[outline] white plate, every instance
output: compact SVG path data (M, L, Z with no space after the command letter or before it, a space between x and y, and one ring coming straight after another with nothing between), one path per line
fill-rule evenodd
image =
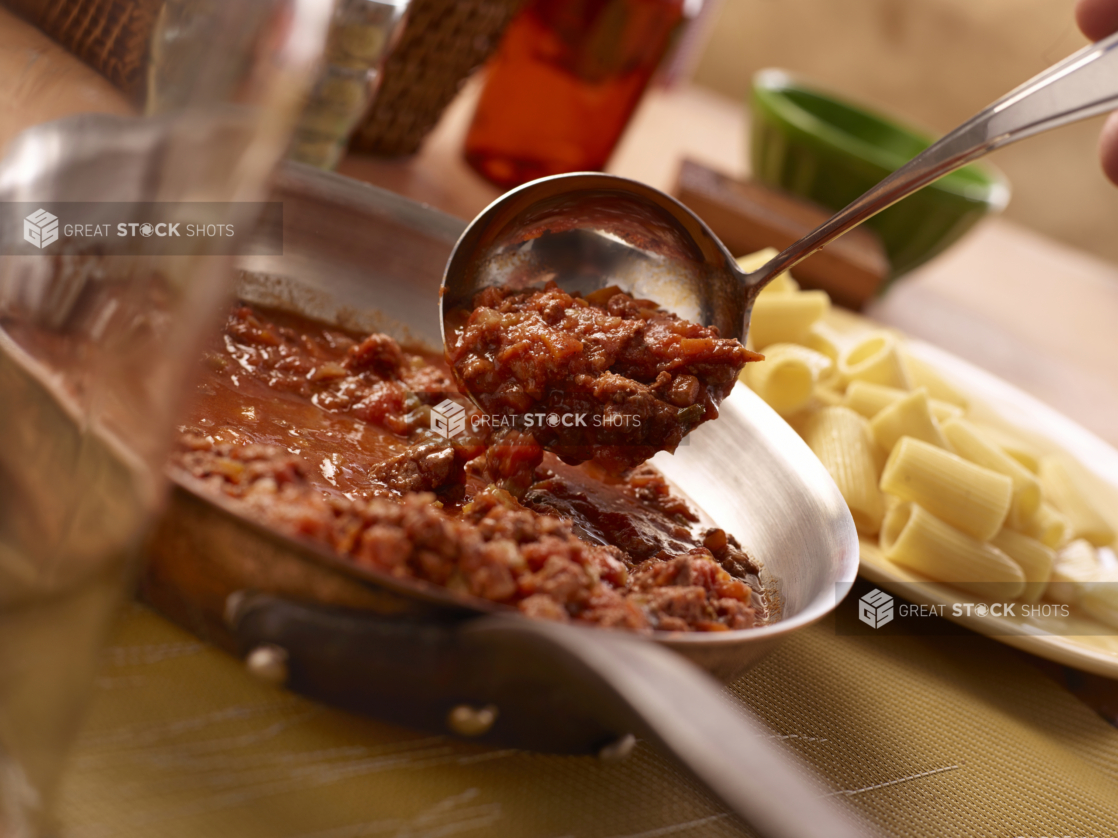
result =
M875 584L918 604L945 605L943 616L1012 646L1050 660L1109 677L1118 678L1118 632L1092 619L1074 613L1068 618L973 616L952 617L953 604L973 601L973 596L945 585L936 584L887 560L875 541L862 539L860 574ZM912 355L930 363L973 401L967 416L1012 429L1044 452L1063 451L1075 457L1098 478L1092 490L1110 496L1109 508L1118 510L1118 450L1048 406L1006 382L934 346L908 338L905 346Z

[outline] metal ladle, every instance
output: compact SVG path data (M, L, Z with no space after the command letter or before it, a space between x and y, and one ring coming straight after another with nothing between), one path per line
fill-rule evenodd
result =
M857 225L924 186L995 149L1052 128L1118 108L1118 38L1116 34L1080 50L1014 90L948 134L821 225L753 272L742 272L724 245L695 214L665 193L636 181L599 173L577 173L540 179L506 193L477 216L459 239L444 273L441 301L444 345L448 336L447 315L456 308L467 307L483 287L507 283L527 288L553 279L566 290L585 293L610 285L652 300L685 319L718 327L722 335L745 341L754 300L767 283Z

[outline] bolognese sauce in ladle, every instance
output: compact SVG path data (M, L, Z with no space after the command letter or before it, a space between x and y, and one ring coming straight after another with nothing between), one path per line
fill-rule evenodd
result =
M472 396L495 435L504 457L491 460L489 469L495 478L515 481L518 468L537 466L544 448L570 464L591 461L609 473L620 473L644 462L661 450L674 451L689 431L718 415L718 405L730 392L745 362L763 357L746 349L738 340L721 338L717 328L689 322L644 299L634 298L612 285L584 295L566 292L552 282L540 289L487 288L475 295L471 308L450 312L446 337L446 356L461 389Z

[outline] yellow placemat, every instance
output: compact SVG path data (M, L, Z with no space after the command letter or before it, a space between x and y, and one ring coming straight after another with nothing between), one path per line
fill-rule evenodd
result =
M124 615L105 662L93 707L64 784L60 815L70 838L151 836L313 838L488 836L577 837L742 836L748 832L669 763L643 744L623 763L485 749L394 727L326 708L250 679L238 663L137 605ZM924 836L1118 835L1118 732L1008 649L982 637L839 637L827 621L797 634L732 688L797 752L826 776L839 797L890 834Z

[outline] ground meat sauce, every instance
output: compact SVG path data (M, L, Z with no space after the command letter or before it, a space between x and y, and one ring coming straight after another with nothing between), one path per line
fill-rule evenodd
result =
M233 310L219 343L205 356L205 372L187 424L181 427L173 463L277 529L326 544L357 562L395 576L414 578L515 607L529 616L641 630L721 630L753 627L769 619L754 563L723 530L702 527L694 511L671 492L663 477L647 464L617 475L592 463L573 467L542 451L515 494L491 481L492 461L520 456L532 444L470 422L449 440L431 430L432 407L452 402L473 418L477 411L458 393L443 359L403 349L385 334L357 337L287 314L240 305Z
M660 450L674 451L685 435L700 424L718 417L718 405L730 392L745 362L761 358L736 340L720 338L718 329L684 321L647 300L634 299L613 286L583 297L569 294L551 283L541 290L516 291L498 287L486 288L475 297L470 311L453 314L447 357L456 376L498 428L510 427L530 434L540 445L571 464L591 460L616 473L644 462Z

